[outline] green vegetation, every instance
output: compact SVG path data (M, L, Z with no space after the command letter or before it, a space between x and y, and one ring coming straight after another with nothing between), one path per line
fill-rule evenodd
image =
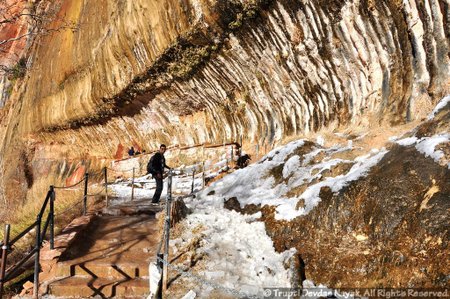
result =
M27 69L26 64L26 58L22 57L24 58L19 59L19 60L14 66L7 70L8 79L11 81L15 81L16 80L24 77L26 73Z
M173 77L178 78L184 79L188 78L197 67L206 59L210 56L211 48L208 46L200 47L192 46L185 49L180 49L178 48L175 54L175 58L173 61L169 62L167 70Z
M243 14L242 13L238 13L236 17L236 20L228 24L229 29L234 30L241 27L242 25L243 18Z
M239 28L243 25L244 21L247 20L253 19L257 17L260 10L261 6L270 4L270 0L251 0L244 3L235 2L234 5L240 7L238 8L242 11L238 13L237 13L234 21L233 21L228 24L228 28L232 30L235 30Z

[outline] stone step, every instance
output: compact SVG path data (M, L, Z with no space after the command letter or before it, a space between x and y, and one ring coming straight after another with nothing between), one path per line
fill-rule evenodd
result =
M55 277L65 277L76 276L80 277L103 278L125 279L142 278L148 278L148 264L124 263L117 264L113 263L100 263L90 262L78 264L74 264L62 262L57 264L57 269L55 273Z
M102 214L107 215L115 216L126 215L131 215L146 214L150 215L155 214L163 210L165 206L161 205L156 206L150 205L127 205L123 204L125 205L120 205L112 206L105 208L102 210Z
M73 277L65 278L51 283L48 288L48 293L53 296L65 298L69 297L74 298L86 298L90 297L109 298L113 297L118 298L146 298L149 293L149 281L146 279L138 279L138 278L129 280L93 278L79 277L75 276Z

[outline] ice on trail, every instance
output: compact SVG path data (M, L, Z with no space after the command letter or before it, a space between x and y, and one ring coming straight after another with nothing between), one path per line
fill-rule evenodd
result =
M193 208L193 213L187 217L185 224L191 228L201 227L201 245L196 254L207 254L208 270L200 271L198 274L207 280L214 282L229 290L238 290L242 295L261 296L264 287L290 287L290 273L284 266L285 261L295 253L294 249L280 253L276 253L272 241L266 232L265 224L258 219L262 214L245 215L232 211L223 208L223 201L221 197L207 196L208 192L204 190L198 194L197 198L187 201L188 207ZM171 244L181 248L185 246L195 237L192 230L186 230L181 237L183 241L177 240ZM199 286L199 290L203 297L208 295Z

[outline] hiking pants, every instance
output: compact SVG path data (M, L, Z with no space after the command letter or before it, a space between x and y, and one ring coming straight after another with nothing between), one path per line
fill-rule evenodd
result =
M160 179L155 176L156 185L156 189L152 200L152 203L159 203L161 194L163 189L163 180L161 177Z

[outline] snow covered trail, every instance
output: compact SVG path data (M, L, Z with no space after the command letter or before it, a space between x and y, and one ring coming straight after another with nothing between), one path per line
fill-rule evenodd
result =
M263 297L263 288L272 287L290 287L290 274L285 265L290 257L294 254L296 250L289 250L282 253L276 253L271 238L266 234L265 224L257 219L261 217L261 212L251 215L245 215L232 211L223 208L223 201L218 197L209 200L207 188L195 198L188 201L188 206L196 207L194 211L184 222L185 227L198 229L185 230L179 238L171 241L171 245L181 249L187 246L191 240L200 237L200 246L196 254L205 254L206 270L199 271L197 274L226 288L234 290L253 296ZM211 289L199 286L195 291L203 298L208 297L208 293Z
M330 186L333 192L337 192L348 183L361 177L387 153L386 149L374 150L351 161L331 158L335 154L353 149L351 142L342 146L336 145L328 148L303 140L297 140L270 152L257 163L228 175L197 194L196 198L191 198L184 200L192 212L182 223L187 229L177 238L170 242L176 252L188 247L191 240L200 239L199 247L195 252L206 257L200 262L204 264L197 273L207 279L230 289L238 290L249 295L263 297L265 287L291 287L292 278L287 261L296 253L294 248L281 253L276 252L272 240L267 234L264 223L260 220L261 212L251 215L246 215L224 208L224 201L233 197L237 198L242 208L249 204L274 206L278 217L283 220L289 220L307 213L318 204L320 187ZM323 178L322 173L339 164L352 164L348 172L340 176ZM289 190L306 183L311 185L299 196L288 197ZM196 286L193 290L203 298L207 298L212 289ZM271 175L275 168L281 169L279 181ZM302 198L306 203L305 208L296 208L297 202ZM310 150L302 155L298 151L308 144ZM326 157L319 161L313 161L319 155Z
M319 192L322 187L329 186L336 193L348 183L361 177L387 153L386 149L374 150L365 155L349 160L333 157L338 154L353 150L352 142L342 145L334 145L330 147L304 140L298 140L271 151L257 163L231 173L202 191L202 174L197 175L195 181L195 189L199 191L194 198L186 198L185 202L192 212L181 224L185 229L174 239L169 241L174 255L181 253L195 240L200 240L194 251L196 256L203 256L192 269L189 259L184 267L206 280L231 290L237 290L241 293L259 297L264 296L264 288L273 287L290 287L292 279L288 262L295 253L295 249L291 249L281 253L276 252L272 240L267 234L264 222L260 221L261 212L251 215L246 215L224 208L224 201L235 196L242 207L249 204L274 206L277 220L289 220L307 214L320 202ZM154 181L149 175L135 179L135 198L150 198L153 194L155 187ZM173 190L175 195L190 194L193 176L180 174L174 177ZM119 197L129 197L131 193L131 180L117 182L109 188ZM189 286L202 298L208 298L215 288L197 283ZM333 177L325 177L324 173L339 165L350 164L347 173ZM300 195L290 196L289 191L303 185L308 185ZM187 278L179 278L177 283L188 283ZM274 169L280 169L278 178L273 176ZM296 207L301 199L306 203L303 207ZM214 177L218 172L209 171L208 176ZM195 164L191 168L200 171ZM167 185L163 193L166 197Z

